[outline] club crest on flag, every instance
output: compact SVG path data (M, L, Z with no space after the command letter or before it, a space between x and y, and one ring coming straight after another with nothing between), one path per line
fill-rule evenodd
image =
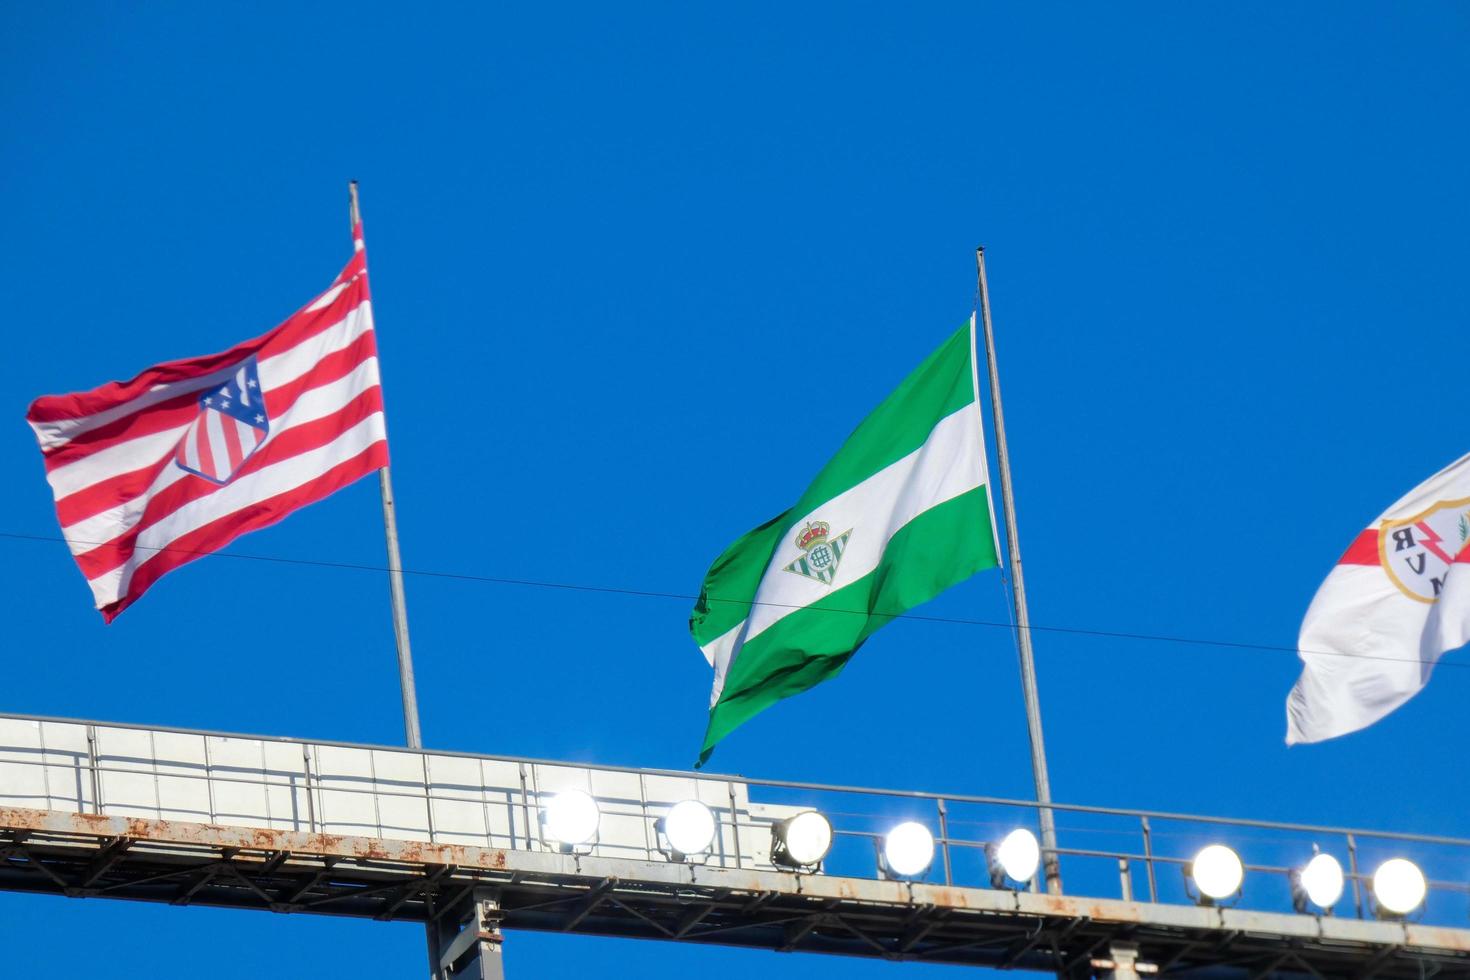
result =
M795 539L796 546L802 549L803 555L785 566L784 570L809 578L830 586L834 579L851 533L851 529L835 537L830 537L830 524L820 521L806 523Z
M1427 510L1411 517L1382 523L1379 530L1378 544L1381 564L1395 585L1408 597L1427 604L1437 602L1443 590L1446 574L1470 542L1470 498L1438 502Z
M175 463L183 470L220 485L228 483L265 440L269 432L269 422L260 386L255 358L251 357L241 364L226 381L203 391L198 398L199 413L186 431L175 452Z

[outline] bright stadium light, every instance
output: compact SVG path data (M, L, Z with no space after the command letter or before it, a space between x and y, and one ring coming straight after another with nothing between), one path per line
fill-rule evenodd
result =
M809 809L772 825L772 862L792 868L813 870L819 865L830 849L833 837L831 823L821 814Z
M1188 873L1198 889L1205 904L1226 899L1236 894L1240 889L1244 873L1243 865L1238 855L1231 848L1218 844L1212 844L1201 849L1191 861Z
M884 838L882 851L883 869L890 876L908 878L921 876L931 866L936 846L932 833L921 823L910 821L899 824L890 830Z
M1318 852L1304 867L1291 871L1291 879L1293 904L1297 912L1306 913L1308 903L1324 911L1330 911L1341 897L1344 889L1345 879L1341 865L1332 855Z
M986 854L992 887L1005 888L1008 880L1019 885L1025 885L1035 876L1040 862L1040 848L1036 837L1028 829L1018 828L1007 835L999 845L987 845Z
M659 821L658 825L674 855L679 859L704 854L712 846L716 832L716 824L714 814L708 806L698 800L688 799L675 804Z
M543 805L543 823L546 835L555 843L573 848L590 844L597 835L600 818L600 810L591 796L579 790L571 789L558 792Z
M1379 865L1372 878L1372 890L1381 911L1397 916L1404 916L1416 909L1424 901L1427 890L1427 883L1421 870L1412 862L1402 858L1392 858Z

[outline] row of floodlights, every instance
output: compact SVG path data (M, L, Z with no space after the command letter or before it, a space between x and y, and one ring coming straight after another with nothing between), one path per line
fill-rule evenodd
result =
M833 830L828 818L811 809L772 824L771 860L776 864L798 870L816 870L832 848ZM718 831L712 809L692 798L675 804L656 822L662 849L675 861L695 861L710 853ZM545 837L569 851L590 848L597 836L601 813L596 801L584 791L564 790L550 797L541 807ZM1187 880L1192 881L1202 905L1230 900L1240 892L1246 870L1238 854L1226 845L1210 844L1199 851L1186 867ZM935 838L925 825L911 821L898 824L883 837L879 861L883 875L893 878L918 878L930 868L935 855ZM1399 917L1418 909L1427 895L1427 880L1416 864L1401 857L1382 862L1371 877L1371 891L1381 912ZM992 887L1024 887L1036 875L1041 857L1037 838L1027 829L1015 829L998 844L986 844L986 856ZM1307 912L1310 905L1327 912L1342 898L1346 879L1341 865L1332 855L1321 853L1290 873L1293 902L1298 912Z
M798 870L816 870L830 851L834 833L828 818L810 809L772 824L771 859L774 864ZM595 799L580 790L564 790L548 798L541 808L544 837L565 850L574 851L590 848L596 840L601 813ZM676 861L695 861L708 854L718 833L713 812L705 803L691 799L675 803L656 823L661 849ZM879 861L882 872L890 878L915 878L923 875L933 863L936 839L924 824L910 821L898 824L883 837ZM985 847L993 886L1000 888L1009 882L1024 886L1035 874L1040 862L1040 849L1036 837L1028 830L1017 828L996 845Z
M1417 865L1405 858L1391 858L1379 864L1371 879L1371 891L1381 913L1393 916L1404 916L1416 910L1425 901L1428 885L1425 876ZM1187 873L1197 889L1201 903L1210 904L1230 899L1239 893L1244 879L1244 866L1238 854L1226 845L1212 844L1200 850L1188 865ZM1289 872L1293 902L1297 912L1307 912L1312 905L1325 912L1330 911L1343 895L1346 880L1341 864L1330 854L1318 853L1304 865Z

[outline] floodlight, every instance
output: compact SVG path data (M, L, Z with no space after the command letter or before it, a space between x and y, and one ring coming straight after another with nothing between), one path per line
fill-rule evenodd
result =
M809 809L772 825L772 861L777 864L800 869L815 869L830 850L833 837L831 823L821 814Z
M710 808L698 800L688 799L675 804L659 822L659 828L663 833L671 850L680 857L703 854L712 846L716 831L715 817Z
M917 877L926 872L934 859L935 843L932 833L921 823L910 821L899 824L890 830L884 839L882 853L883 870L893 877Z
M1291 872L1293 904L1298 912L1306 912L1308 902L1325 911L1330 911L1343 894L1345 880L1341 865L1333 856L1319 852L1304 866Z
M1381 910L1399 916L1408 915L1425 900L1427 885L1423 872L1412 862L1402 858L1392 858L1382 863L1374 873L1372 881L1373 893Z
M986 852L992 886L998 888L1006 887L1007 879L1023 886L1034 877L1040 862L1040 848L1036 838L1028 829L1018 828L1007 835L999 845L987 845Z
M1189 867L1189 873L1205 902L1222 900L1233 896L1240 888L1244 873L1243 865L1238 855L1231 848L1218 844L1211 844L1201 849L1194 857Z
M554 842L569 847L575 847L589 844L597 835L600 818L600 811L594 799L586 793L579 790L570 789L558 792L547 800L543 807L543 822L546 835Z

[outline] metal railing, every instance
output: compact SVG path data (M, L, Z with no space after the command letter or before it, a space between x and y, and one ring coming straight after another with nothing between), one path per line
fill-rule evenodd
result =
M595 847L597 853L657 861L676 860L661 841L658 821L679 795L700 797L714 811L719 829L708 862L717 866L769 868L772 824L803 809L816 809L832 822L835 843L817 873L869 879L885 877L879 857L885 832L902 819L923 822L935 837L935 859L919 880L965 887L991 887L987 847L1015 828L1037 829L1037 802L979 795L945 794L498 756L6 714L0 716L0 805L32 805L85 812L208 822L537 850L556 850L542 832L539 808L555 790L584 780L603 812L604 830ZM1370 919L1380 914L1371 889L1373 870L1388 857L1411 858L1428 877L1428 898L1409 918L1440 925L1463 925L1470 910L1470 840L1456 837L1053 802L1063 882L1069 895L1181 904L1198 900L1187 875L1193 854L1204 844L1223 843L1241 855L1246 874L1240 894L1220 904L1273 913L1294 911L1291 875L1319 850L1336 856L1343 866L1348 887L1333 910L1307 912ZM219 761L220 750L260 745L259 768ZM141 745L144 735L151 752L116 752L110 742ZM266 801L265 815L239 804L242 799ZM477 784L463 778L470 770L482 774Z

